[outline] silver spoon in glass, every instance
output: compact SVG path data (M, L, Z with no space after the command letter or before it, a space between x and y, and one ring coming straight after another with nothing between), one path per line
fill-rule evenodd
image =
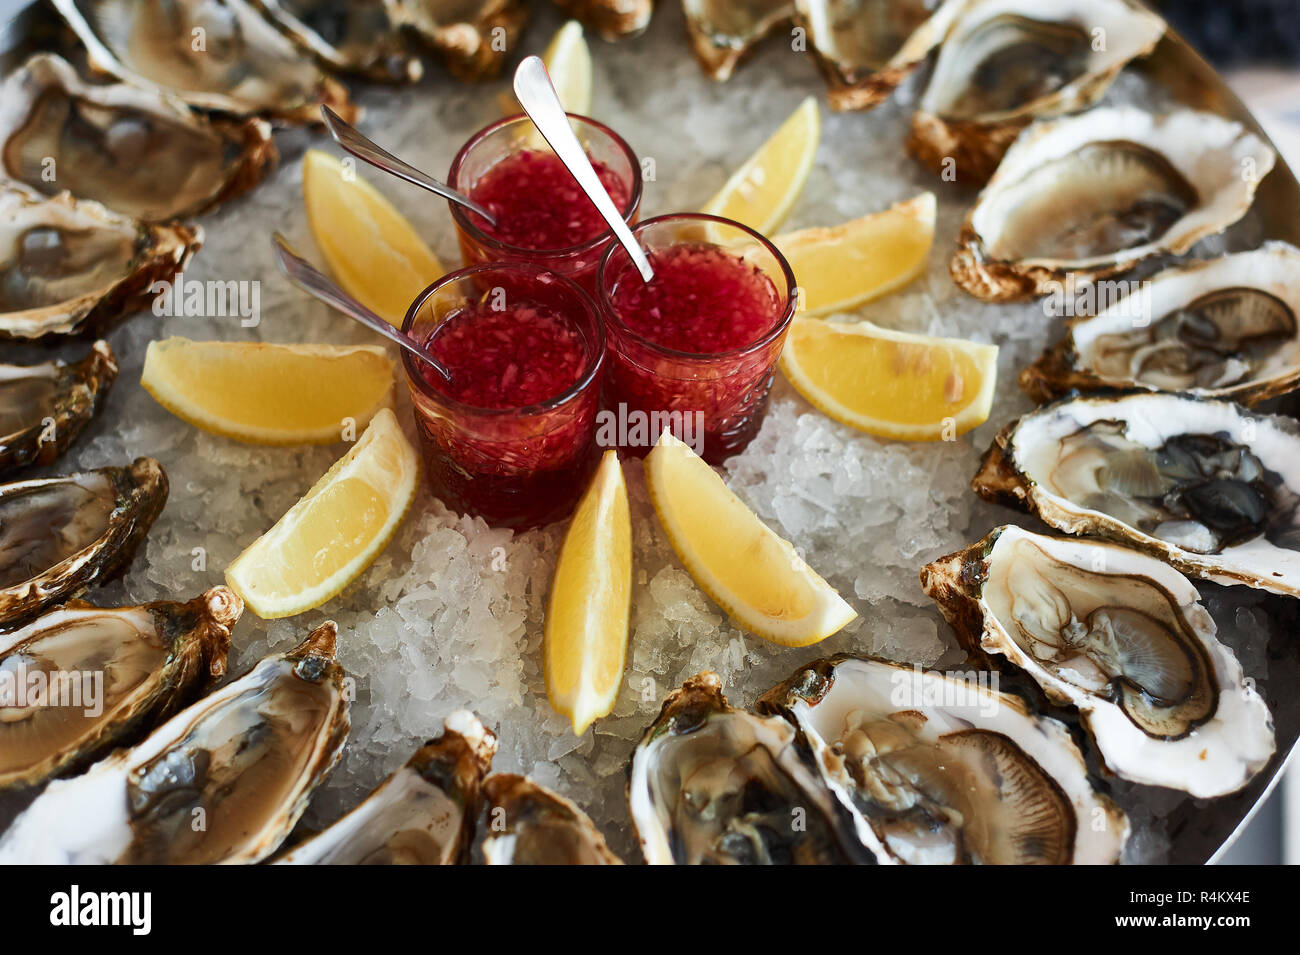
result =
M426 348L393 326L349 295L299 255L278 231L272 234L280 268L293 284L314 297L390 340L431 366L444 381L451 381L451 374L444 364Z
M653 280L654 273L648 259L602 184L572 127L542 60L536 56L529 56L522 61L516 71L513 83L514 92L525 112L604 218L646 282Z
M334 140L347 152L396 177L466 207L492 224L496 226L496 217L482 205L386 151L345 121L327 106L321 106L322 114L325 124Z

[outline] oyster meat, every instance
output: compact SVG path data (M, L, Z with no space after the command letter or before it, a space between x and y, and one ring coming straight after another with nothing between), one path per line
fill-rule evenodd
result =
M605 39L611 40L640 33L648 26L654 7L654 0L554 0L556 6L566 14L575 18Z
M450 714L444 722L444 734L421 747L400 770L390 776L356 808L321 833L300 844L278 859L276 864L305 865L427 864L439 865L468 864L475 823L483 806L482 787L497 747L497 739L472 713L462 710Z
M330 69L357 74L378 82L415 83L423 76L423 64L408 49L401 36L391 0L252 0L253 4L292 40Z
M34 785L78 767L149 730L194 700L224 673L231 629L244 609L241 599L226 587L219 586L186 603L163 601L130 607L102 608L75 599L26 625L0 635L0 787Z
M0 841L0 864L179 864L256 863L272 853L294 827L312 793L339 758L350 726L343 671L335 659L336 625L327 621L290 652L266 657L249 672L177 714L136 747L114 753L75 778L53 782L15 821Z
M498 75L507 58L515 49L528 15L527 5L521 0L394 0L394 16L398 21L414 30L422 40L437 52L451 73L460 79L479 80Z
M1072 534L1090 534L1123 541L1166 560L1185 573L1227 584L1240 584L1300 597L1300 537L1296 507L1300 497L1300 425L1286 417L1253 414L1235 403L1168 394L1138 393L1114 397L1080 397L1044 406L1003 429L985 456L971 486L983 498L1029 509L1049 525Z
M849 811L837 801L819 775L807 747L790 724L779 717L760 717L728 705L717 674L707 671L691 678L667 698L660 714L634 752L628 782L629 807L648 864L848 864L873 862L876 857L860 840Z
M94 200L123 215L142 220L165 220L198 214L252 188L269 172L278 157L268 124L259 120L205 120L174 98L124 83L90 84L83 82L69 63L53 54L37 54L7 78L0 94L0 161L7 176L49 196L65 190L80 198ZM121 253L101 256L111 265ZM82 210L83 217L95 217L96 209ZM109 278L118 278L115 265Z
M152 458L139 458L128 467L108 467L61 477L29 480L0 485L0 623L7 624L36 614L95 583L104 583L127 567L167 499L168 481L160 464Z
M978 0L963 11L940 47L931 77L913 116L908 151L937 172L950 168L959 182L987 182L1011 143L1030 121L1079 111L1097 103L1126 63L1151 51L1166 31L1162 19L1130 0Z
M1161 560L1120 545L1039 535L1006 525L971 547L926 566L920 574L925 589L973 652L1000 655L1027 673L1054 703L1076 706L1107 767L1124 780L1185 790L1198 799L1235 793L1265 767L1276 749L1270 711L1243 673L1236 656L1216 638L1217 627L1190 580Z
M812 663L760 698L759 708L781 713L798 725L815 752L818 770L840 803L851 813L865 843L875 847L882 863L925 864L1102 864L1119 862L1130 829L1125 815L1092 785L1082 757L1063 723L1030 714L1020 698L991 690L975 681L875 660L843 655Z
M1182 110L1157 117L1135 107L1098 108L1075 116L1032 124L1017 139L968 214L949 270L955 282L971 295L986 301L1017 301L1047 294L1071 282L1084 283L1120 273L1157 254L1183 254L1202 238L1219 232L1240 219L1250 209L1257 185L1276 161L1273 149L1236 122L1209 113Z
M106 341L101 340L94 343L88 356L72 365L58 360L28 366L0 365L0 474L7 474L30 465L48 465L64 453L98 411L118 372L117 359Z
M729 79L735 69L757 44L782 25L790 21L794 12L794 0L682 0L692 49L707 74L714 80L723 81Z
M1071 392L1137 388L1231 399L1252 405L1295 389L1300 383L1300 330L1296 320L1300 304L1300 251L1285 243L1271 242L1256 250L1173 267L1143 281L1140 288L1091 316L1073 321L1067 335L1020 375L1021 388L1041 403Z
M239 116L260 116L298 123L320 123L320 106L327 105L351 122L358 114L342 84L324 74L312 60L301 56L298 47L245 0L50 0L87 49L92 66L143 89L175 96L192 106Z
M891 94L943 39L967 0L795 0L795 22L805 33L807 41L828 84L830 106L836 110L858 110L872 108Z
M484 861L490 865L620 865L622 861L608 849L604 837L582 810L566 799L523 776L508 774L493 774L485 783L488 806L487 829L483 845Z

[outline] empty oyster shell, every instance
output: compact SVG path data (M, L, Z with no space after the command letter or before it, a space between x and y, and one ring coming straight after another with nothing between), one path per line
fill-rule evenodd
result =
M1051 347L1019 376L1022 389L1041 403L1074 391L1138 388L1232 399L1252 406L1300 386L1300 249L1275 241L1255 250L1170 268L1142 282L1141 288L1090 317L1074 320L1066 337Z
M1254 414L1235 403L1166 394L1138 393L1114 397L1080 397L1044 406L1004 428L986 454L971 486L983 498L1031 510L1049 525L1072 534L1091 534L1125 542L1168 561L1182 572L1227 584L1240 584L1300 597L1300 537L1296 507L1300 497L1300 424L1286 417Z
M778 864L869 863L876 857L859 841L850 812L837 801L819 776L809 752L789 723L777 717L761 717L729 706L715 673L705 672L689 679L667 698L661 712L634 752L627 785L630 810L648 864Z
M555 0L555 5L567 14L579 20L586 26L607 40L638 34L648 26L654 7L654 0Z
M834 110L870 109L888 97L942 40L967 0L795 0L796 24L805 30L809 44L829 87L829 103Z
M98 411L118 372L117 362L108 342L96 341L86 359L70 365L59 360L30 366L0 365L0 474L6 474L32 464L49 465L68 448Z
M1063 723L1029 713L1020 698L993 691L973 681L876 660L840 655L808 665L759 699L761 709L780 712L796 723L813 749L820 774L884 864L1103 864L1119 862L1130 829L1125 815L1091 784L1083 759Z
M622 861L608 849L604 837L582 810L568 800L523 776L508 774L494 774L484 783L488 804L487 829L483 845L484 860L490 865L621 865Z
M516 44L527 18L528 8L522 0L394 0L394 16L398 21L411 28L439 54L450 72L460 79L479 80L497 75Z
M1128 0L980 0L963 10L940 47L928 85L913 116L908 150L936 172L951 168L959 182L986 182L1015 138L1030 121L1078 111L1097 103L1125 64L1152 51L1166 30L1162 19Z
M312 792L337 761L350 728L343 670L335 660L336 625L327 621L290 652L266 657L246 674L181 711L134 748L116 752L73 779L53 782L16 820L0 841L0 860L5 863L64 864L179 864L256 863L274 851L298 821Z
M169 487L165 473L157 460L140 457L129 467L110 467L59 477L0 484L0 623L7 624L33 615L95 583L103 583L126 568L164 505Z
M408 49L400 34L391 3L386 0L250 0L256 7L291 40L316 58L327 68L360 75L378 82L415 83L423 76L423 64Z
M7 78L0 94L0 156L5 174L48 196L65 190L80 198L95 200L128 217L145 220L163 220L198 214L253 187L273 167L277 155L267 123L257 120L240 122L203 119L175 99L123 83L85 84L70 64L53 54L37 54Z
M794 0L683 0L688 32L694 53L708 75L719 82L729 79L735 69L760 41L792 18L794 11Z
M929 564L920 572L923 586L972 651L1000 655L1028 673L1053 702L1076 706L1108 769L1126 780L1184 790L1201 799L1225 795L1240 789L1268 763L1275 750L1271 713L1246 679L1236 656L1215 637L1217 627L1189 580L1159 559L1119 545L1043 536L1005 525L971 547Z
M277 864L295 865L422 864L468 864L475 822L482 808L482 786L497 747L496 737L470 712L462 710L450 714L444 722L444 734L420 748L403 767L389 777L357 807L321 833L299 845L277 860Z
M1157 117L1135 108L1099 108L1073 117L1034 124L1020 135L968 214L949 270L956 284L984 301L1017 301L1058 290L1069 280L1083 283L1119 273L1156 254L1185 254L1198 240L1223 230L1248 212L1259 180L1273 167L1275 151L1239 124L1209 113L1184 110Z
M259 115L292 122L320 123L320 106L328 105L350 122L358 114L343 85L321 72L314 62L301 56L297 47L244 0L50 0L88 50L91 66L145 89L175 96L193 106L241 116Z
M219 586L186 603L163 601L130 607L102 608L75 599L24 626L0 636L0 787L36 784L82 765L160 723L194 700L224 673L231 629L243 610L242 600L225 586ZM39 672L46 691L33 698L31 678Z

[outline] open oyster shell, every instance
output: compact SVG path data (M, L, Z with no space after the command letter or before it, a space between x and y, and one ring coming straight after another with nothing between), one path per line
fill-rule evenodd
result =
M1285 595L1300 596L1300 536L1296 506L1300 498L1300 424L1289 418L1252 413L1236 403L1167 394L1139 393L1110 397L1080 397L1043 406L1004 428L986 453L971 486L982 498L1030 510L1051 526L1071 534L1096 535L1124 542L1168 561L1184 573L1226 584L1243 584Z
M1251 406L1295 389L1300 383L1300 251L1285 243L1271 242L1256 250L1173 267L1143 281L1139 289L1088 317L1073 320L1066 337L1047 349L1036 363L1020 372L1021 388L1038 402L1048 401L1071 392L1138 388L1231 399Z
M794 0L681 0L693 51L707 74L714 80L723 81L729 79L735 69L759 42L793 17Z
M1273 167L1275 152L1238 123L1209 113L1181 110L1160 117L1132 107L1097 108L1081 115L1033 124L1020 135L967 215L949 270L955 282L969 294L986 301L1016 301L1050 293L1069 282L1092 281L1122 272L1157 254L1185 254L1199 239L1223 231L1249 210L1258 183Z
M65 192L50 199L16 183L0 183L0 339L31 340L102 331L149 301L152 284L183 270L202 243L202 231L198 226L145 224L114 212L93 201L78 201Z
M931 76L913 117L907 149L933 170L943 171L949 158L957 181L983 183L991 176L1009 146L1030 121L1079 111L1097 103L1126 63L1151 51L1166 31L1163 20L1129 0L978 0L961 13L940 47Z
M568 800L523 776L497 773L487 778L485 785L488 807L486 831L482 849L485 862L490 865L621 865L621 860L608 849L604 837L582 810Z
M795 0L795 23L806 32L807 41L828 84L830 106L836 110L858 110L871 108L887 98L942 40L967 0Z
M142 220L167 220L204 212L256 185L273 167L277 157L269 126L263 121L207 121L171 97L124 83L90 84L83 82L69 63L53 54L37 54L7 78L0 93L0 161L7 176L49 196L66 190L79 198L94 200L123 215Z
M36 784L78 767L150 729L193 701L224 673L231 629L244 609L239 596L220 585L186 603L163 601L130 607L102 608L75 599L26 625L0 635L0 787ZM45 694L33 699L30 680L38 672L44 675Z
M607 40L638 34L648 26L654 7L654 0L554 0L556 6L568 15L580 20L584 25Z
M470 80L486 79L499 74L507 58L514 50L528 16L528 6L521 0L394 0L394 16L398 21L412 29L439 54L449 71L458 78Z
M1029 713L1020 698L994 691L973 681L876 660L840 655L808 665L759 699L760 708L781 713L794 722L813 749L819 773L842 806L851 813L864 843L873 847L883 863L926 864L1099 864L1119 862L1130 829L1125 815L1106 797L1095 790L1081 755L1063 723Z
M7 474L32 464L48 465L64 453L98 411L118 372L117 359L106 341L101 340L94 343L88 356L72 365L58 360L28 366L0 365L0 474Z
M338 759L350 728L343 670L335 660L336 625L327 621L290 652L266 657L249 672L175 715L135 748L117 751L74 779L54 781L15 821L0 841L0 864L175 864L256 863L273 852L296 824L311 794Z
M815 768L810 750L784 718L758 716L728 705L717 675L707 671L691 678L667 698L660 714L634 752L629 775L628 802L645 858L648 864L837 864L873 862L876 857L860 840L849 810L832 795Z
M95 583L105 582L126 569L165 503L169 484L160 463L151 458L138 458L130 467L110 467L59 477L21 481L0 486L0 624L8 624L29 617Z
M927 565L921 572L922 584L971 651L1002 656L1028 674L1054 703L1076 706L1107 767L1125 780L1180 789L1202 799L1225 795L1240 789L1267 764L1276 749L1270 711L1253 687L1247 683L1237 657L1216 638L1216 625L1189 579L1159 559L1116 544L1045 536L1005 525L970 547Z
M342 84L324 74L311 59L301 57L298 47L244 0L50 0L87 49L92 66L146 90L173 95L192 106L242 116L261 116L299 123L320 123L320 106L327 105L351 122L358 114Z
M400 33L391 0L250 0L262 13L287 36L327 68L360 75L377 82L416 83L423 75L423 64L407 47Z
M404 766L389 777L358 806L321 833L300 844L278 859L276 864L295 865L428 864L439 865L468 864L475 823L483 806L482 787L498 744L495 736L470 712L462 710L450 714L444 722L444 733L417 750Z

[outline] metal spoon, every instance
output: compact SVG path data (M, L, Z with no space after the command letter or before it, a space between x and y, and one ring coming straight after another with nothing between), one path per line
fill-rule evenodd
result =
M307 293L385 337L428 364L446 381L451 381L450 372L426 347L418 343L354 299L300 256L278 231L273 234L279 265L291 282Z
M467 208L496 226L496 217L482 205L386 151L345 121L327 106L322 106L322 114L327 128L336 142L347 152L386 172Z
M599 179L586 153L574 132L542 60L536 56L529 56L522 61L515 73L513 86L516 97L529 117L607 222L647 283L653 279L654 272L643 249L639 245Z

